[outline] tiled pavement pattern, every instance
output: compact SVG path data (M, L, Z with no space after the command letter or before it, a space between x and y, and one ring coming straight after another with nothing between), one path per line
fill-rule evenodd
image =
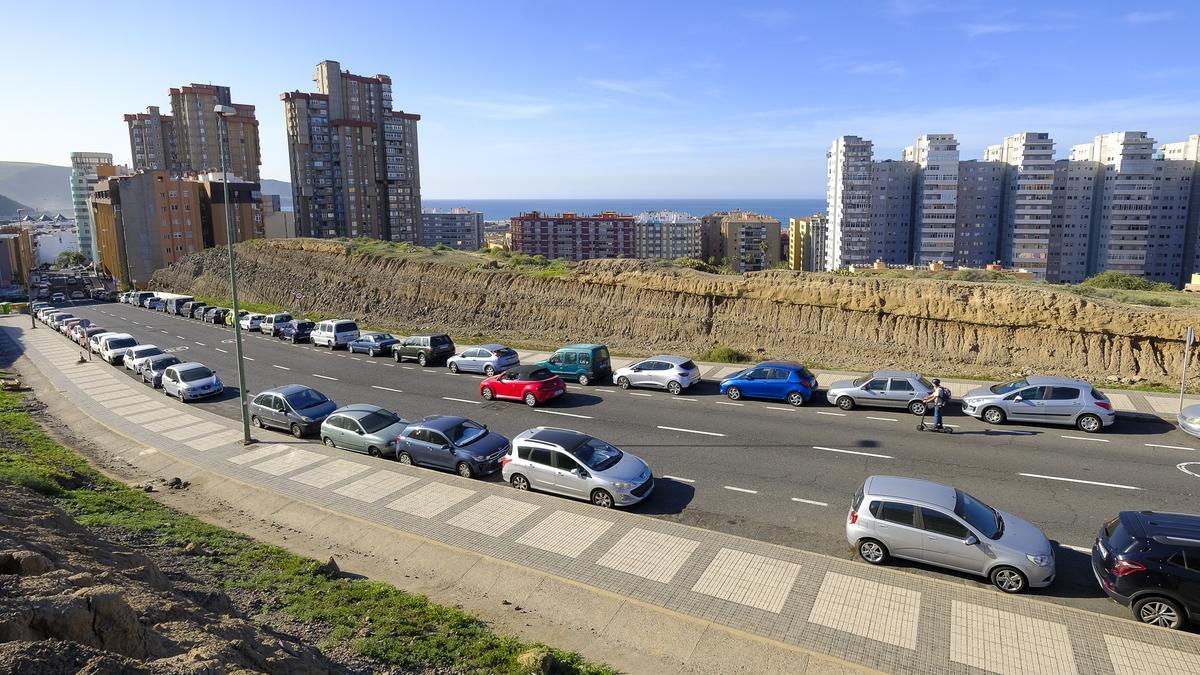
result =
M164 399L124 373L98 361L77 365L78 349L50 330L27 331L23 323L0 319L0 352L24 350L46 377L85 413L141 443L215 473L227 475L286 496L592 586L681 613L890 672L1103 673L1200 673L1200 635L1145 627L1133 621L1070 609L1027 597L1017 597L806 552L563 499L347 453L268 432L257 432L266 442L244 449L236 422Z

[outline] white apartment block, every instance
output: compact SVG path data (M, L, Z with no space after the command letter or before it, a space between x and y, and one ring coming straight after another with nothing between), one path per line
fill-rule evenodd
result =
M1025 269L1037 279L1046 279L1049 256L1052 203L1055 173L1054 144L1047 132L1023 132L1007 136L1001 144L990 146L985 150L985 160L1003 162L1006 166L1003 207L1001 214L1001 229L1003 233L1000 261L1007 266Z
M827 231L826 260L824 268L829 270L842 269L854 264L866 264L870 262L867 249L870 220L871 196L872 142L857 136L842 136L835 140L827 156L827 196L829 221Z
M919 137L914 145L905 147L903 160L916 163L918 168L913 223L917 262L922 265L938 259L950 264L954 259L955 224L957 207L959 156L958 144L953 134L927 134Z
M71 166L70 186L74 219L78 233L78 250L90 261L98 259L98 254L93 233L92 212L88 201L98 180L96 167L102 164L113 165L113 155L109 153L85 152L72 152L70 156Z
M689 214L675 211L660 210L642 212L634 218L634 234L635 256L639 258L670 259L685 257L700 259L702 255L701 242L701 220Z

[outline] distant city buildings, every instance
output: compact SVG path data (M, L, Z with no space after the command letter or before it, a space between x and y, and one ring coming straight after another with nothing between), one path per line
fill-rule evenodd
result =
M80 243L77 229L73 227L60 227L53 229L35 232L33 245L37 255L36 260L38 265L57 265L59 255L65 252L81 252Z
M607 212L589 216L570 213L552 215L530 212L511 218L512 250L532 255L541 255L551 259L580 260L598 258L635 258L635 228L633 216Z
M296 226L301 237L367 237L420 244L422 219L417 132L418 115L393 110L391 80L386 74L367 77L343 71L337 61L324 61L317 65L315 93L289 92L281 95L284 105Z
M70 184L73 214L78 233L79 252L83 254L89 262L96 258L91 217L91 211L88 202L95 186L102 174L115 175L116 170L113 166L113 155L109 153L83 152L73 152L70 156L71 175Z
M828 220L825 214L818 213L807 217L789 219L789 226L787 250L788 269L811 272L823 270L826 257L825 247L827 242Z
M35 245L31 229L18 225L0 226L0 291L9 292L26 287L30 279L30 275L36 263Z
M732 271L739 273L769 269L780 261L780 223L778 219L748 211L723 211L702 216L701 223L702 254L705 259L714 258L727 261Z
M474 251L484 247L484 213L464 208L453 208L444 212L431 209L424 210L422 214L422 236L421 245L430 247L441 245L456 249Z
M682 257L701 258L701 220L689 214L673 211L660 210L641 212L634 219L635 258L674 259Z

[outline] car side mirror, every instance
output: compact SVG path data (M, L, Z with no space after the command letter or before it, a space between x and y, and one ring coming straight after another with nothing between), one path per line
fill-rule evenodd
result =
M451 446L447 444L442 444L441 449L449 452L454 455L454 450Z
M358 431L357 429L357 434L360 435L364 435L364 431L360 429Z
M1019 402L1023 400L1024 400L1022 396L1018 395L1014 398L1014 401Z
M968 536L964 541L964 545L969 546L973 546L979 543L978 538L973 534Z

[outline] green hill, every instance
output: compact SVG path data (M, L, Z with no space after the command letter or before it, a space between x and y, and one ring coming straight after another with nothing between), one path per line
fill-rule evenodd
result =
M29 207L0 193L0 219L15 217L19 209L28 211Z
M0 161L0 193L30 208L45 212L62 214L69 217L73 216L70 192L70 167L21 162Z

